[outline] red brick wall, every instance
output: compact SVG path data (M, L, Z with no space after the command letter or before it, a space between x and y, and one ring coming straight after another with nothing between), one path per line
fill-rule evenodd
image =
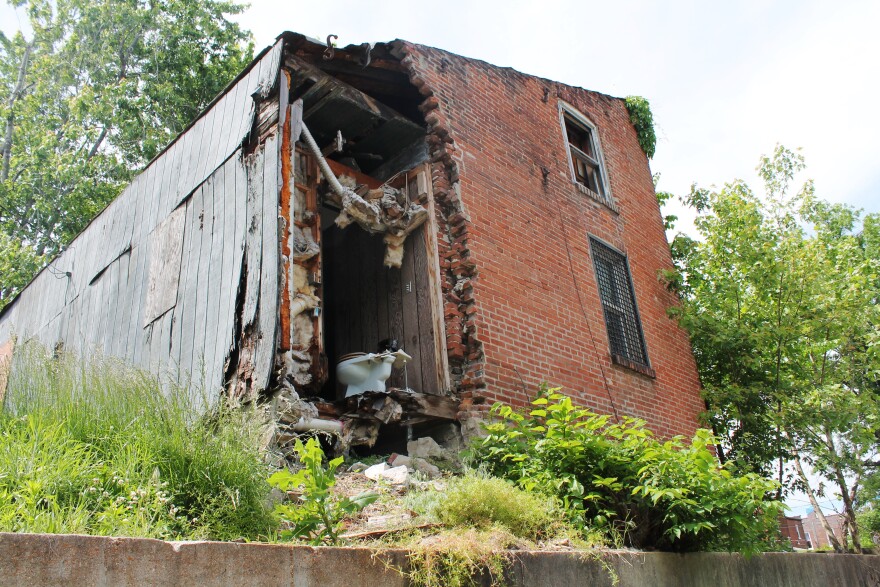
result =
M440 220L464 218L465 225L440 230L441 266L447 271L446 308L457 307L449 292L457 282L451 266L464 260L474 269L466 285L474 288L470 306L458 308L467 316L446 312L451 364L457 369L462 390L524 406L543 381L563 387L566 392L598 412L643 417L659 435L692 434L702 407L697 374L687 335L666 315L666 308L677 302L658 280L658 272L672 265L647 161L622 100L538 78L430 48L406 44L402 52L414 82L428 99L423 107L433 137L434 191L446 213ZM589 247L589 234L600 238L627 254L654 379L612 363ZM597 126L612 194L619 213L581 193L572 182L559 114L559 100L569 102Z

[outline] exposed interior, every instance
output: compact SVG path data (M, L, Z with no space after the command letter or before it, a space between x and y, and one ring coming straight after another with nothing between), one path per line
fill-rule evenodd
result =
M454 417L454 400L440 397L449 389L444 365L443 322L436 255L428 210L431 205L425 123L417 107L422 99L397 61L383 45L370 51L368 68L361 48L337 50L332 60L323 59L323 48L303 38L292 38L283 64L290 89L286 103L301 109L302 122L321 152L320 158L304 139L287 146L294 162L289 201L281 200L287 238L281 237L285 262L279 355L276 368L279 384L289 383L299 397L314 404L321 418L353 418L363 420L360 431L347 430L347 445L397 449L416 428ZM387 393L345 398L346 386L336 379L336 363L344 354L380 352L380 345L402 349L410 358L403 368L394 368L385 383ZM367 220L332 188L326 173L321 173L321 157L342 186L356 194L360 205L380 212ZM411 228L398 229L403 214L418 218Z

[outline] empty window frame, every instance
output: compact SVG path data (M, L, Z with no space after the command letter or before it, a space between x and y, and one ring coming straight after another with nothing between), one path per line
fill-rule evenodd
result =
M604 168L603 158L596 128L589 120L570 106L564 103L560 103L560 117L569 154L569 160L573 181L580 187L582 191L607 204L612 202Z
M619 364L650 369L643 334L635 300L635 296L628 264L625 256L597 239L590 237L590 243L600 297L603 309L612 357Z

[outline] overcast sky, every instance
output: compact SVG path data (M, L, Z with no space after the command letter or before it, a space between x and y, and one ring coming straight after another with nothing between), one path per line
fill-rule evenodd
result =
M805 177L815 178L818 196L874 211L880 210L880 167L872 142L880 137L880 33L880 1L823 2L804 0L784 2L627 1L595 2L557 0L490 2L451 0L430 3L402 2L252 0L252 7L238 20L253 31L259 48L270 43L284 28L322 39L331 33L339 35L339 46L401 38L615 96L640 95L651 101L658 137L657 153L650 167L661 174L659 189L685 195L693 182L710 187L741 177L756 189L760 185L754 170L759 158L780 143L790 148L802 148L808 167Z

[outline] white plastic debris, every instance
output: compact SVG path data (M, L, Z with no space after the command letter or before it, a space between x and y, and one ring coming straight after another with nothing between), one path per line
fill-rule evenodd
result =
M364 472L364 475L368 478L372 480L377 481L383 477L383 473L388 469L388 465L384 462L368 467Z

